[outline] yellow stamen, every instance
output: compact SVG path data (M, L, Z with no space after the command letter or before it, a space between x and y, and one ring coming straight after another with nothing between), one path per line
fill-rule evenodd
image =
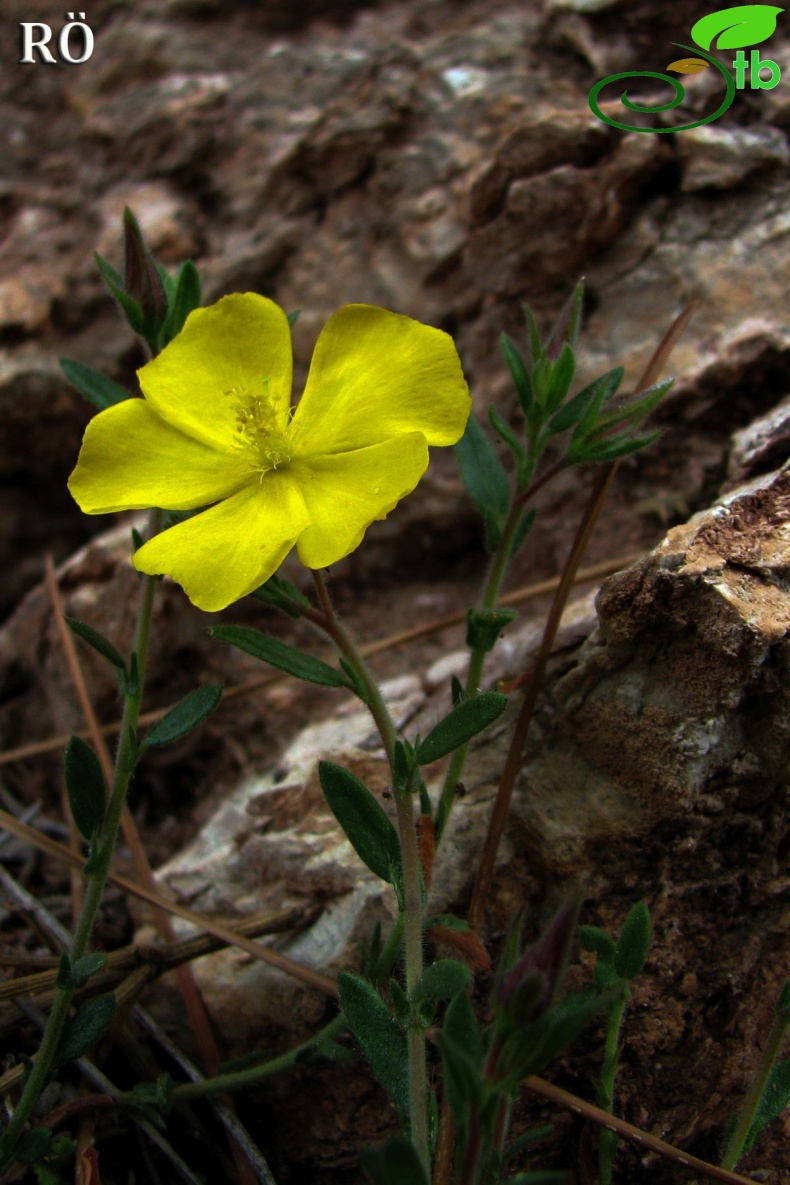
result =
M291 456L285 435L278 425L276 413L269 391L270 376L265 375L261 377L261 392L249 392L243 384L226 390L222 393L233 401L237 421L233 439L236 447L250 455L253 469L262 474L290 462Z

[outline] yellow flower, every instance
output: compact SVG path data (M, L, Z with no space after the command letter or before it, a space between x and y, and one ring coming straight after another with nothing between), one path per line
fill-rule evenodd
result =
M140 572L171 575L200 609L216 611L254 590L274 573L294 545L307 568L328 567L357 548L372 520L384 518L416 485L428 466L428 445L451 445L461 437L471 408L468 390L452 339L443 332L371 305L349 305L331 317L319 336L305 389L295 413L291 407L292 360L290 331L285 314L274 302L255 294L231 295L189 316L181 333L138 373L144 399L130 399L99 413L89 424L69 488L82 510L93 515L155 506L172 510L210 508L154 537L135 553L133 562Z

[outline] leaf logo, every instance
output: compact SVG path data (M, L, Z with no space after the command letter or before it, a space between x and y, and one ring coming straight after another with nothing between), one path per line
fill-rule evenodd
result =
M692 40L704 50L710 50L716 38L715 49L737 49L762 43L772 36L776 28L777 16L785 9L771 5L749 4L729 8L709 14L696 22L691 31Z
M671 62L666 68L675 72L685 74L690 74L697 73L707 68L708 64L703 59L695 57L688 57Z

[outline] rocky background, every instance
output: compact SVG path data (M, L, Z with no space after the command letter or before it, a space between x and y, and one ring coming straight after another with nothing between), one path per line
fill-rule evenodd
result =
M740 91L724 119L678 135L621 134L593 117L586 103L590 85L611 71L664 68L709 6L602 0L466 0L96 3L87 13L96 48L85 65L20 65L19 21L63 19L39 0L7 3L2 22L0 232L0 603L0 726L5 749L13 751L83 726L40 578L47 553L59 563L67 609L126 645L137 582L127 562L128 521L83 518L64 488L90 410L60 375L58 356L77 358L130 385L144 356L105 295L91 252L120 265L119 213L130 204L163 261L197 260L209 300L238 289L260 291L301 314L293 335L299 384L322 322L343 302L371 301L440 326L455 335L479 412L491 401L516 414L497 340L502 328L519 338L524 300L547 322L582 273L588 282L580 379L623 362L632 383L673 316L692 298L698 309L670 364L676 385L656 418L666 432L645 455L624 463L587 561L645 555L568 618L527 758L491 909L492 950L514 911L524 906L532 934L573 886L588 893L586 920L617 928L634 900L646 898L655 916L655 947L631 1009L617 1105L624 1116L711 1159L761 1046L778 986L790 973L787 855L788 477L782 469L790 441L789 37L781 22L764 52L786 72L776 89ZM365 877L316 796L314 757L329 755L383 779L365 721L330 695L278 684L226 706L196 738L149 760L135 787L135 814L172 887L201 908L231 915L296 901L322 904L321 918L286 949L326 971L354 963L357 942L392 906ZM485 562L478 528L449 454L436 457L421 489L332 573L336 599L360 637L369 640L466 606ZM280 1183L360 1181L354 1149L390 1131L394 1117L365 1070L292 1073L254 1106L256 1132ZM324 1006L234 953L197 965L213 1018L230 1053L270 1042L277 1052L307 1035ZM168 704L202 680L241 684L261 671L206 639L206 619L165 583L152 660L150 707ZM437 714L462 658L457 630L381 656L376 664L409 731ZM464 909L469 873L502 760L504 733L477 748L435 893L437 906ZM592 477L572 472L545 490L532 540L514 567L512 585L554 575L562 565ZM59 760L47 753L3 763L4 801L58 812ZM534 644L542 603L531 601L494 662L489 677L518 675ZM556 1113L557 1133L539 1163L588 1173L590 1134ZM591 1098L602 1035L594 1028L558 1069L557 1081ZM774 1185L790 1171L786 1125L777 1121L748 1162ZM680 1181L680 1169L623 1151L621 1181ZM116 718L115 685L88 654L85 676L101 719ZM719 102L707 74L686 78L687 107L698 119ZM134 922L116 900L105 918L107 943L131 936ZM17 853L55 894L63 874L27 853ZM223 615L283 631L257 605ZM167 1017L170 997L162 991L151 1003Z

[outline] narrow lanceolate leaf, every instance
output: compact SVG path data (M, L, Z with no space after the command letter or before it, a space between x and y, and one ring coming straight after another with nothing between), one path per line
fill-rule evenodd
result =
M102 410L133 397L132 393L92 368L70 359L60 358L60 366L67 380L98 409Z
M428 1185L427 1174L411 1141L402 1135L393 1136L381 1149L365 1148L360 1155L364 1170L374 1185Z
M550 413L560 406L566 398L575 371L575 360L573 351L567 342L563 342L557 360L551 364L545 395L545 411Z
M231 627L213 627L209 632L219 640L233 645L281 670L305 681L324 686L349 688L349 683L345 675L326 663L251 628Z
M141 746L141 750L153 746L161 746L175 741L186 735L203 722L215 709L219 703L222 695L222 686L208 685L197 689L180 701L157 722L145 738Z
M416 759L420 765L426 765L455 750L486 728L501 715L507 704L506 697L497 692L485 692L475 697L467 700L457 707L436 726L420 744L416 752Z
M163 348L180 332L189 314L200 306L202 297L200 276L197 269L192 261L186 261L179 268L172 286L172 292L168 294L168 313L160 337L160 344Z
M515 386L519 401L525 414L532 400L533 394L532 384L527 367L515 343L506 332L502 332L500 339L501 349Z
M390 1095L403 1116L408 1113L408 1056L406 1035L373 987L359 976L341 971L338 980L340 1003L352 1031L380 1083Z
M359 857L373 873L391 884L400 859L400 847L396 831L389 819L369 789L347 769L323 760L319 765L319 779L328 804Z
M138 302L130 296L126 289L123 277L99 254L95 252L94 259L110 292L118 304L134 332L144 336L145 320L142 309Z
M465 989L472 980L472 973L464 963L453 959L440 959L425 969L412 994L413 1001L417 1002L430 999L449 999Z
M764 1127L779 1117L790 1102L790 1059L774 1064L770 1074L756 1111L755 1117L744 1147L744 1151L749 1151Z
M470 416L463 436L454 448L458 459L465 488L476 507L488 518L501 528L507 514L510 500L510 484L505 470L486 433L474 416Z
M125 662L122 656L113 644L108 641L101 633L90 626L76 619L66 616L65 620L72 631L106 659L114 666L121 671L125 671Z
M70 807L74 821L82 836L90 840L102 826L105 812L106 784L99 760L91 746L79 737L73 736L68 743L65 755L65 776Z
M595 421L599 410L616 392L622 380L624 372L623 367L617 367L594 380L556 411L549 424L549 434L554 435L575 427L588 415Z
M651 939L651 919L647 904L642 900L633 906L624 923L618 940L614 958L614 970L621 979L632 980L641 972L648 955Z
M110 992L90 1000L81 1006L67 1027L56 1055L56 1064L63 1064L79 1058L107 1033L115 1013L116 1005L114 997Z

